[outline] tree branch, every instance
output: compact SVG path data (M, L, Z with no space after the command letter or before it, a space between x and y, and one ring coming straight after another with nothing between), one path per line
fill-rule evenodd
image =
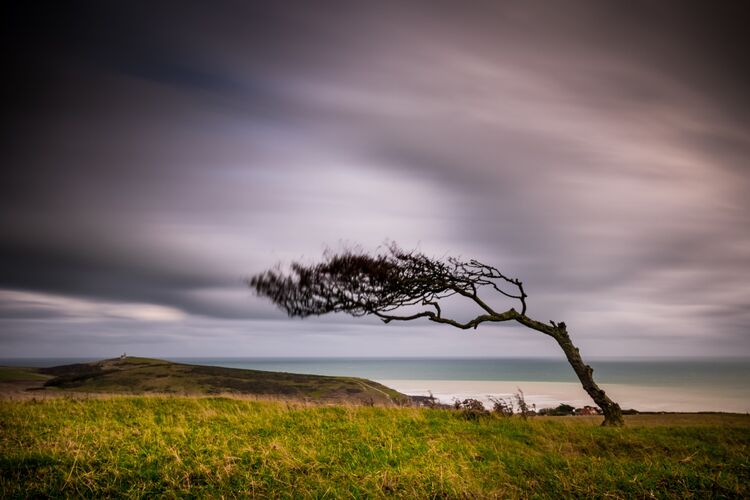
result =
M416 320L420 318L466 330L487 322L515 321L528 328L552 337L557 341L587 392L603 411L606 425L623 425L621 409L593 381L591 367L583 363L578 348L573 345L564 323L542 323L527 317L526 295L522 281L503 275L497 268L472 260L467 262L452 258L442 260L432 259L420 253L402 251L393 243L387 252L372 256L358 252L344 252L340 254L327 254L323 263L308 266L293 262L287 274L278 267L252 277L247 283L260 295L268 297L291 316L303 317L338 312L343 312L355 316L375 315L384 322ZM457 294L473 301L484 313L466 322L443 317L439 301ZM513 308L497 314L479 295L479 287L486 287L507 298L517 300L521 303L520 313ZM419 305L435 309L401 315L392 313ZM517 294L510 293L498 285L511 284L518 289Z
M480 299L476 293L470 293L460 289L461 288L453 288L457 293L472 300L476 303L489 314L492 315L496 314L494 310L489 307L485 302Z
M394 320L401 321L408 321L416 319L423 317L427 317L431 319L438 317L431 311L426 311L412 315L408 316L404 316L390 315L383 314L377 311L373 311L372 314L376 315L386 324L387 324Z

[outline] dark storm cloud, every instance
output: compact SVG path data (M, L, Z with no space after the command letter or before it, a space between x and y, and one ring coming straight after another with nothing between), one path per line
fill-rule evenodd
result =
M266 317L270 312L262 307L252 307L245 301L211 300L212 292L242 287L242 279L238 276L222 276L218 269L214 275L208 270L194 271L190 268L195 264L188 261L168 262L164 259L138 257L134 259L118 254L117 249L97 247L90 241L90 247L77 253L70 253L60 248L41 249L30 247L10 247L0 246L0 253L3 262L0 275L4 288L23 290L40 290L64 295L71 294L92 299L108 299L135 302L144 302L172 306L190 313L230 318L255 317ZM3 313L0 308L0 317L7 317Z
M233 338L238 319L256 321L283 316L248 296L241 278L278 260L315 258L326 245L358 241L370 249L389 238L430 253L477 257L523 279L532 295L532 311L543 319L565 319L596 353L607 354L606 340L626 335L625 352L637 354L683 341L676 353L749 351L750 209L748 172L750 100L744 13L741 4L567 2L551 6L546 2L428 2L218 3L164 2L114 5L91 2L18 4L5 5L4 97L2 197L0 201L0 288L7 291L0 312L16 332L30 334L32 318L69 318L59 328L94 340L121 313L146 329L155 305L155 317L175 322L170 328L196 332L208 327L195 316L214 317L210 331ZM333 317L308 327L314 333L347 322ZM77 321L86 314L96 318L97 326L84 327ZM299 327L280 320L277 334Z

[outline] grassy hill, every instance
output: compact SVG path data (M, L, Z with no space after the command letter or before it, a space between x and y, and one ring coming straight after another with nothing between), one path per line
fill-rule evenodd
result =
M39 369L35 368L17 367L4 367L0 367L0 382L12 383L15 382L23 382L46 381L52 377L39 373Z
M302 375L188 365L146 358L126 358L48 368L0 368L0 385L39 388L22 399L0 399L0 498L57 497L262 497L546 498L750 498L750 415L707 414L627 415L627 428L599 428L601 417L536 417L526 420L493 414L477 417L453 410L387 406L364 406L360 403L401 401L405 396L373 382L357 378ZM39 393L64 395L73 393L102 393L102 397L36 398ZM283 397L286 401L223 397L228 394ZM304 401L337 402L333 405L308 405Z
M252 497L351 498L392 496L406 498L744 498L750 497L750 416L682 415L677 425L670 425L670 416L634 416L623 429L599 428L597 420L583 417L513 418L490 416L468 420L462 413L448 410L340 405L326 406L212 397L121 396L105 398L53 398L0 401L0 498L57 497Z
M5 368L0 371L0 380L7 382L35 381L35 389L41 388L90 393L134 394L151 393L194 395L240 394L324 402L348 402L382 404L406 402L408 397L376 382L361 378L308 375L183 364L148 358L128 357L123 359L115 359L45 368Z

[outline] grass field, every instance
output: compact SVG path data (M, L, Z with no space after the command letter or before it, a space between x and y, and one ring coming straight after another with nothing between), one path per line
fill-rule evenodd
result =
M145 496L238 497L247 496L345 498L392 496L426 498L527 497L692 498L750 496L750 417L713 415L635 416L623 430L597 427L598 420L572 417L520 419L489 416L471 420L454 411L410 408L349 406L321 406L227 398L194 397L120 396L88 399L60 398L0 402L0 498L39 496L141 497Z

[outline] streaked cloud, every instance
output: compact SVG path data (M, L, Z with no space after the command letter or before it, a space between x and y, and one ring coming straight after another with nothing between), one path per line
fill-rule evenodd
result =
M54 319L73 322L86 322L113 319L131 320L149 322L169 322L182 320L187 316L178 309L154 304L116 303L86 300L43 293L17 291L11 290L0 290L0 318L20 319L29 318L37 318Z
M203 352L204 342L233 354L244 337L265 355L377 352L384 355L476 352L458 340L428 339L429 325L400 325L404 340L380 345L377 333L346 341L356 328L388 335L377 323L337 317L297 324L249 294L242 278L279 261L316 259L326 248L357 244L373 250L388 238L435 255L477 257L523 279L531 296L531 312L543 319L566 320L585 349L596 354L750 354L750 236L747 162L750 158L750 77L744 67L745 28L736 7L640 2L623 6L585 1L562 4L512 2L478 2L470 8L450 2L332 2L327 8L303 4L173 4L116 6L93 3L53 6L47 15L21 5L9 7L8 55L2 196L0 203L0 310L5 318L0 344L32 353L54 318L64 318L51 339L93 351L97 343L126 347L148 337L165 352L181 334L192 340L180 353ZM537 353L519 336L494 335L495 329L481 349L516 355ZM259 340L256 331L274 332Z

